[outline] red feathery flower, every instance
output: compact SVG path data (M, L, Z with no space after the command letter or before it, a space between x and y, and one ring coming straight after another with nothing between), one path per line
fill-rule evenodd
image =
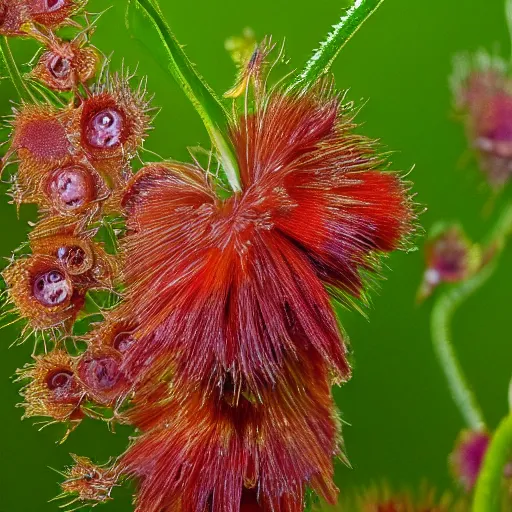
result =
M278 383L260 390L260 399L246 391L238 395L232 384L226 384L206 399L208 392L203 386L191 394L187 390L174 392L171 400L145 402L128 413L128 418L143 431L147 423L138 423L140 410L159 416L158 423L140 436L118 463L118 471L141 479L137 498L137 512L175 511L192 512L208 510L214 512L239 512L241 503L248 500L252 492L264 511L298 512L303 510L305 487L309 485L327 500L334 503L337 492L332 480L334 470L332 459L339 451L337 446L338 424L330 391L330 381L325 363L317 352L302 349L296 359L286 362Z
M123 199L129 233L124 243L126 296L115 315L132 320L134 342L123 355L123 373L142 389L159 381L148 375L164 376L172 381L160 402L136 398L127 419L143 432L119 462L119 472L139 477L138 510L148 512L179 510L183 512L238 512L240 508L276 512L302 512L305 486L310 485L329 502L335 502L332 457L338 453L339 430L330 389L331 382L346 379L350 372L342 337L330 299L363 298L363 275L376 267L378 254L396 249L410 232L413 213L407 191L398 174L377 170L382 162L368 139L353 133L352 115L326 85L301 93L274 91L257 99L255 112L246 115L232 128L231 137L239 163L243 192L221 200L201 168L175 163L148 165L133 178Z
M245 379L256 393L261 382L274 382L281 372L284 360L304 346L321 353L338 381L347 377L348 370L343 343L329 297L342 298L346 292L360 298L363 288L362 274L376 265L375 253L395 250L411 228L411 205L398 173L376 171L381 161L366 138L353 134L351 116L327 87L300 94L273 93L262 100L260 108L233 127L232 136L239 160L244 192L226 200L218 199L201 169L179 164L151 165L136 175L124 198L129 234L125 244L127 297L122 310L138 323L138 343L129 351L125 369L132 374L142 371L149 361L176 362L176 378L181 382L223 381L228 372L237 387Z

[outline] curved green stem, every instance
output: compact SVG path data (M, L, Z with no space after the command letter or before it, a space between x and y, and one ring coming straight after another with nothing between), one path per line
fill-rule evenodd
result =
M512 415L510 415L501 422L492 438L483 462L476 485L472 509L473 512L499 512L499 500L501 493L501 487L504 467L508 463L512 446Z
M189 99L200 116L214 146L217 150L220 162L233 192L241 192L241 187L237 161L235 157L230 143L225 135L230 121L230 116L220 100L196 70L169 27L156 0L129 0L126 16L126 22L134 36L151 49L153 53L164 50L160 63L167 63L167 69Z
M321 42L319 47L314 53L298 76L293 81L292 87L299 85L303 86L307 86L313 83L321 76L327 73L340 51L363 24L376 10L382 4L384 0L355 0L353 5L333 28L332 32L330 32L325 41Z
M11 80L19 96L22 100L35 102L36 100L27 86L20 73L13 56L6 37L4 36L0 36L0 69L4 68Z
M486 283L496 270L500 253L504 245L505 240L512 227L512 204L508 204L503 210L490 234L487 245L493 253L492 260L486 263L475 275L456 286L449 289L436 300L431 315L431 332L434 349L447 380L451 394L463 417L469 427L475 430L479 430L485 428L485 421L481 410L461 367L452 344L450 324L453 316L457 308L478 289Z

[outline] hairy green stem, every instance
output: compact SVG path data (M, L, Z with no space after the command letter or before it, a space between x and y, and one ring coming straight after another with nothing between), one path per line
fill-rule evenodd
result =
M449 289L436 300L431 315L431 332L434 349L446 377L451 394L468 427L474 430L482 430L485 426L485 421L481 410L461 367L452 344L452 339L450 325L454 314L458 307L479 288L484 285L493 274L497 267L498 259L506 238L512 228L512 204L508 204L501 212L486 244L493 253L492 260L486 263L475 275L456 286Z
M36 100L27 86L20 73L16 64L7 40L6 36L0 36L0 69L4 68L11 80L18 94L21 99L30 102L30 101L34 102Z
M240 192L241 188L238 165L231 146L225 135L229 124L230 116L221 101L198 73L190 61L165 20L156 0L130 0L127 13L127 23L143 43L155 31L166 52L167 69L189 99L200 116L218 153L219 159L233 192Z
M355 0L353 5L333 28L327 37L325 41L321 42L319 47L293 82L292 87L297 86L307 86L313 83L321 76L327 73L340 51L363 24L376 10L382 4L384 0Z
M474 512L496 512L500 511L499 504L504 467L508 463L511 452L512 444L512 415L508 415L499 425L492 438L484 459L478 478L475 489L472 510Z

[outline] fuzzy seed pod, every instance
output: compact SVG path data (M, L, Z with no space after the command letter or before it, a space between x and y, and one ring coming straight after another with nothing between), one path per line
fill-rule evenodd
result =
M106 316L103 322L95 330L91 332L88 338L89 346L109 348L116 350L120 355L125 353L137 342L133 334L137 326L129 321L131 320L118 319L114 313Z
M334 470L332 457L339 453L338 442L339 430L325 365L320 356L311 352L307 358L287 362L285 372L275 387L269 385L258 399L246 390L239 393L231 383L209 396L203 387L192 394L174 387L171 400L164 400L164 406L152 400L140 405L148 419L153 414L161 418L159 424L141 435L121 458L117 466L119 473L139 477L136 512L158 512L163 511L195 512L206 510L213 512L240 512L240 502L252 496L262 511L303 512L306 484L334 504L337 490L332 480ZM138 411L128 410L131 419L138 416Z
M7 267L2 274L8 288L9 298L18 311L20 316L28 321L31 327L35 329L45 329L58 326L69 327L76 317L84 303L84 293L73 285L73 281L64 264L56 257L44 255L35 255L16 260Z
M345 495L342 499L341 503L334 509L325 509L325 512L441 512L469 512L469 506L465 501L456 499L448 493L444 493L441 497L438 497L438 493L433 489L424 484L418 492L409 491L401 492L395 492L390 489L388 485L383 484L379 486L375 486L353 495ZM324 510L322 507L319 512Z
M57 498L70 498L69 505L79 500L91 504L91 506L110 500L110 495L113 487L117 485L117 477L108 466L99 466L94 464L90 459L71 454L75 464L65 472L66 480L61 484L62 494Z
M95 87L93 94L82 103L75 113L73 125L73 138L75 146L83 150L94 165L99 165L105 174L113 178L119 174L124 168L126 161L133 157L142 144L150 123L148 102L141 91L133 92L126 78L116 75L107 78L105 84L100 84Z
M30 379L21 392L24 399L23 406L25 410L24 417L33 417L37 416L48 417L60 422L71 421L80 421L83 416L80 406L85 394L74 373L72 360L68 354L62 350L57 349L42 356L36 356L33 364L26 366L18 372L18 381Z
M429 296L437 286L443 283L454 283L462 281L470 277L477 269L481 263L481 256L479 247L471 243L460 226L454 225L448 226L440 225L435 227L425 246L425 255L426 267L423 280L418 293L418 300L422 300Z
M455 478L464 488L468 493L472 490L480 473L480 469L490 441L490 435L484 431L479 431L463 430L460 434L457 440L455 448L450 457L450 467Z
M122 356L116 349L104 347L102 348L96 347L92 347L80 357L77 363L77 373L81 382L88 393L88 395L93 401L102 405L109 406L123 399L129 389L129 385L123 374L121 369L122 363Z
M69 158L61 164L51 166L37 165L30 159L22 161L19 165L15 183L12 192L13 199L18 204L37 204L42 215L57 215L67 218L91 218L100 211L111 197L111 193L101 175L83 158Z
M26 160L35 166L47 166L58 165L66 161L71 154L72 147L68 138L66 129L71 111L69 109L59 110L47 105L22 105L21 109L15 110L15 116L12 123L13 127L11 151L16 151L20 160Z
M37 64L30 73L31 77L38 80L51 89L59 91L66 91L74 89L80 84L89 81L95 74L99 59L97 52L91 47L82 47L75 42L69 42L61 41L55 43L46 51L41 56Z
M117 272L117 265L114 258L105 252L103 248L88 236L75 234L76 226L70 225L65 227L60 227L57 232L52 232L48 225L44 230L39 226L31 236L30 245L33 253L51 256L57 259L72 279L75 286L86 289L103 287L112 288Z
M512 83L507 70L507 64L500 59L481 52L473 59L461 56L457 61L457 65L453 80L453 84L456 107L462 114L471 147L476 151L481 168L486 174L490 185L494 187L503 186L512 177Z

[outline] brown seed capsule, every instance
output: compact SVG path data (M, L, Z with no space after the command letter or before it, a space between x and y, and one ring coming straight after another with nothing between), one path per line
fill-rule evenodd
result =
M74 218L95 214L109 197L110 193L104 181L95 169L85 159L71 158L64 163L52 166L42 166L36 165L31 161L22 161L19 166L15 184L13 188L13 197L17 204L28 203L34 203L38 205L42 213L58 214L68 218Z
M44 105L24 105L19 111L15 111L15 117L13 123L11 150L17 151L20 160L29 159L37 165L50 165L60 163L70 157L72 148L66 132L66 125L71 111L67 109L60 111L50 106Z
M104 321L100 324L98 328L91 333L90 344L93 345L113 348L121 354L125 353L129 348L135 344L136 340L135 336L136 324L128 320L123 320L112 315L105 317Z
M58 211L65 214L72 213L79 211L90 204L97 197L97 186L95 177L89 168L79 165L69 165L54 169L49 175L45 184L45 192L52 205Z
M113 487L117 485L118 478L114 470L107 466L99 466L94 464L90 459L71 454L76 464L65 472L66 479L61 485L63 493L60 497L64 498L67 495L76 495L79 500L83 502L90 502L93 506L98 503L108 501Z
M93 241L89 236L77 233L77 224L61 225L57 222L47 222L42 227L38 226L30 236L30 245L33 253L51 256L57 259L72 279L73 285L79 289L88 289L102 287L112 288L117 271L117 267L114 259L111 255L107 254L101 245Z
M96 86L93 95L85 100L77 112L74 123L75 143L80 149L84 151L95 165L102 165L108 174L113 176L124 170L124 163L134 156L144 140L149 125L148 104L143 93L136 93L131 90L128 81L117 75L108 79L108 87Z
M74 320L84 303L83 293L74 287L72 280L65 267L57 258L45 255L34 255L29 257L16 260L7 267L2 274L8 287L9 297L17 309L21 317L27 319L31 326L36 329L44 329L61 325L65 326Z
M456 225L450 226L437 226L425 246L425 254L426 266L423 281L418 294L418 299L422 300L429 296L436 287L443 283L455 283L465 280L471 275L481 262L478 246L472 244L460 227Z
M41 56L38 63L31 73L32 77L40 81L50 88L55 90L62 91L70 90L76 88L80 83L84 83L91 79L95 73L99 58L97 52L91 47L81 47L77 42L56 42L45 52Z
M499 59L487 55L481 52L475 62L461 58L457 61L459 65L453 79L455 102L457 108L463 115L469 141L472 147L476 152L482 169L486 174L490 185L497 187L503 186L512 177L512 106L511 81L507 72L507 64Z
M24 399L25 417L44 416L50 417L57 421L79 420L83 417L79 407L84 396L84 392L74 373L72 359L67 353L61 350L54 350L47 354L35 357L35 362L18 371L19 380L30 379L21 392Z
M122 358L119 352L113 349L106 348L94 347L82 355L77 365L77 373L81 381L88 393L91 399L103 405L111 405L117 400L122 399L125 395L129 388L128 383L121 370Z

